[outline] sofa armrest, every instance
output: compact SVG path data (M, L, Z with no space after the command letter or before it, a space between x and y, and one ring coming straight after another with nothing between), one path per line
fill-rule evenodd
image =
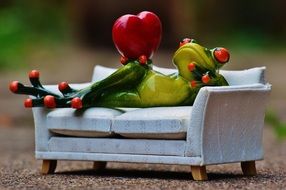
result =
M46 118L47 114L52 110L40 107L36 107L32 109L33 113L34 122L35 126L35 141L36 151L48 151L48 142L52 135L52 133L48 130L46 122ZM45 88L52 92L57 94L61 94L59 90L58 89L58 85L44 85ZM75 89L81 89L86 87L92 83L82 83L80 84L70 84L71 87ZM31 98L34 98L32 95Z
M46 123L46 116L49 112L50 110L45 108L39 107L34 107L32 110L33 114L35 129L35 147L36 151L48 151L48 142L52 135L52 134L48 129Z
M209 164L224 163L240 161L255 160L262 159L263 155L262 138L265 110L268 96L271 89L270 85L255 84L251 85L232 86L216 87L205 87L201 89L194 104L191 120L187 134L187 142L186 156L201 156L203 161L202 165Z

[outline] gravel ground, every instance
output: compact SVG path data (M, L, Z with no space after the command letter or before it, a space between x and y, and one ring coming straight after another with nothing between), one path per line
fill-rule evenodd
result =
M34 160L34 130L30 127L0 127L0 148L1 152L0 159L0 164L1 168L0 173L0 189L286 189L286 141L277 141L270 128L266 126L264 136L265 160L257 162L258 175L254 177L244 177L241 172L239 164L231 164L211 166L207 167L209 177L209 181L201 182L197 182L192 179L189 166L184 166L145 164L108 163L107 169L100 172L92 171L92 162L64 161L60 161L55 175L50 175L44 176L40 174L41 161Z

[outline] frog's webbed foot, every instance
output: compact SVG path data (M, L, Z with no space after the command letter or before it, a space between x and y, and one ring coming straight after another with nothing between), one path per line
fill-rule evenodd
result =
M191 82L190 80L190 85L193 87L201 87L207 85L213 85L215 81L216 75L216 71L206 68L201 65L198 64L194 62L193 62L188 65L189 72L190 71L192 74L194 79Z
M190 86L194 88L196 87L211 86L215 86L228 85L227 81L226 81L222 75L220 75L218 71L201 67L200 65L196 65L195 63L191 63L188 65L190 72L191 72L193 76L193 80L191 81L190 82Z
M63 96L57 94L50 91L44 87L41 83L39 79L39 72L35 70L34 70L29 73L29 79L32 85L33 86L27 86L17 81L13 81L10 85L10 89L13 93L20 94L24 94L33 96L36 98L29 98L25 100L24 105L24 106L28 108L33 107L59 108L70 107L78 109L82 108L82 101L77 95L78 90L73 89L65 82L60 83L58 86L59 91L61 92Z
M34 107L38 107L57 108L67 108L71 107L77 109L83 108L82 107L82 100L81 102L80 98L72 98L74 99L61 97L56 97L52 95L46 95L45 97L37 98L29 98L25 100L24 105L27 108ZM73 104L71 103L74 102Z

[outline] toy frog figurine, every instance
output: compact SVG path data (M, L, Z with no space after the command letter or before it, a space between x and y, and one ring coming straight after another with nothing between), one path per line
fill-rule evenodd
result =
M65 82L60 83L58 87L62 95L59 95L44 88L39 81L39 72L34 70L29 73L29 77L32 87L25 86L17 81L10 83L10 90L14 93L32 95L36 97L32 99L26 99L24 103L25 107L39 107L56 108L71 107L77 109L92 107L144 107L167 106L183 106L192 105L201 87L206 86L216 86L229 85L224 78L218 71L223 65L229 61L230 56L228 51L224 48L220 48L208 49L198 44L195 40L187 38L180 42L180 46L173 56L173 62L179 72L169 75L165 75L152 69L152 56L158 47L161 39L161 23L158 17L153 13L145 11L137 15L125 15L117 19L113 27L113 40L117 49L122 56L120 60L123 66L106 78L92 84L86 88L79 90L73 89Z

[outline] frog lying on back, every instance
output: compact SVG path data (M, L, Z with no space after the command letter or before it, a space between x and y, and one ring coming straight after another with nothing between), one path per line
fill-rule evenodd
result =
M192 105L200 89L204 86L216 86L229 85L223 76L219 74L219 70L223 65L229 61L229 52L224 48L219 48L209 49L202 46L195 42L195 40L186 38L181 42L178 50L174 53L173 62L179 72L169 75L165 75L152 69L152 53L139 50L135 58L130 56L126 57L123 51L118 50L122 55L121 62L123 66L106 78L92 84L86 88L79 90L72 89L66 82L59 83L59 89L62 93L62 96L49 91L42 86L39 80L39 72L34 70L30 72L29 77L33 87L25 86L17 81L11 82L10 87L11 91L18 94L26 94L35 96L35 99L28 99L24 102L26 107L40 107L44 106L49 108L62 107L71 107L77 109L91 107L143 107L166 106L179 106ZM155 15L153 13L147 12L143 12L147 18Z

